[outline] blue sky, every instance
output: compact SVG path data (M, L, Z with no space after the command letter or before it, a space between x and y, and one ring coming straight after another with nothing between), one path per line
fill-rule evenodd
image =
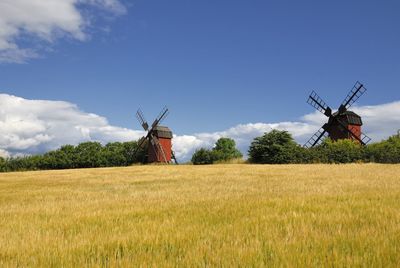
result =
M18 34L2 36L19 47L33 49L35 56L25 58L23 63L4 62L0 64L0 92L32 100L60 100L75 104L83 111L105 117L111 125L132 129L140 129L134 114L140 106L150 122L166 104L172 112L166 122L178 135L220 131L246 123L295 121L314 110L305 101L311 90L316 90L326 102L336 108L357 80L363 81L369 91L358 102L359 106L384 104L399 100L400 58L400 1L390 1L186 1L139 0L135 1L97 0L96 5L75 4L75 0L69 0L82 18L79 29L54 23L52 31L44 37L22 23ZM124 7L116 11L115 2ZM0 4L15 1L0 0Z

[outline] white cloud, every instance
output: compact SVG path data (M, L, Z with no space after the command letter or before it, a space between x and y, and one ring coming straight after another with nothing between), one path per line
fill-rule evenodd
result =
M38 57L38 52L32 48L21 48L18 41L19 39L27 37L33 37L47 42L51 42L62 36L68 36L81 41L87 38L85 31L90 24L89 18L80 10L79 6L90 5L95 6L116 14L122 14L126 11L123 5L117 0L0 0L0 63L22 63L29 59Z
M400 101L379 105L373 106L367 106L357 107L357 106L353 109L357 114L362 115L362 119L365 126L363 130L367 135L371 137L373 141L378 141L384 139L393 134L397 132L400 128Z
M12 155L19 153L31 154L43 152L57 148L65 144L77 144L84 141L99 141L105 143L115 141L126 141L135 140L139 138L143 135L143 131L136 131L118 127L111 126L105 118L97 115L83 112L75 105L67 102L59 101L29 100L18 97L5 94L0 94L0 134L0 148Z
M294 138L298 143L303 144L326 122L327 118L317 111L301 117L299 122L258 123L241 124L224 131L209 133L203 133L181 136L176 136L174 140L174 147L177 157L185 161L189 160L195 150L202 147L208 148L212 148L213 144L221 137L229 137L235 140L238 147L245 156L249 146L254 138L262 135L272 129L285 130L291 133ZM353 107L352 110L362 116L363 124L363 132L372 138L372 142L376 142L395 134L400 127L400 101L374 106Z
M143 131L128 129L110 125L107 119L98 115L84 112L74 104L62 101L30 100L6 94L0 94L0 147L0 156L41 153L58 148L65 144L76 144L86 141L99 141L103 143L118 141L127 141L136 140L144 135ZM173 147L179 161L188 161L195 150L201 147L212 148L213 144L221 137L229 137L235 140L239 149L246 154L251 141L256 137L262 135L272 129L285 130L289 131L298 142L302 144L319 129L326 119L322 114L315 112L304 116L297 122L255 123L241 124L226 130L209 133L200 133L189 135L175 135L173 141ZM354 107L354 111L362 116L364 122L363 131L375 141L379 141L395 133L400 126L400 101L373 106Z

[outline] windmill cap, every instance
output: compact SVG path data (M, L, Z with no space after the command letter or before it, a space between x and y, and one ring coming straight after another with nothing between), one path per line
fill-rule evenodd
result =
M347 121L347 123L353 125L357 125L361 126L363 124L360 116L354 112L352 111L347 111L340 113L339 117L346 117ZM337 116L339 114L338 110L337 112L333 113L333 116Z
M155 126L153 130L154 134L159 138L165 138L172 139L172 132L168 127L164 126Z

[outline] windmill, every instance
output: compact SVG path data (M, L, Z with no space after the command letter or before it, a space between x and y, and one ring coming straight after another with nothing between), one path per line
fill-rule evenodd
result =
M145 131L147 131L147 135L141 138L138 142L138 146L135 152L135 155L139 149L144 147L147 142L148 147L147 158L147 163L172 163L172 158L177 165L178 163L172 150L172 132L169 128L164 126L160 126L160 123L166 118L169 113L168 107L164 107L150 127L144 117L143 112L139 109L136 114L138 120Z
M331 108L319 97L315 91L312 92L306 102L328 117L328 122L323 125L306 143L304 146L308 148L321 144L324 138L328 136L333 140L346 139L350 139L358 141L361 145L366 145L371 139L361 132L362 121L360 116L353 112L348 110L351 106L353 104L365 93L366 89L361 83L357 81L344 100L337 111L333 112Z

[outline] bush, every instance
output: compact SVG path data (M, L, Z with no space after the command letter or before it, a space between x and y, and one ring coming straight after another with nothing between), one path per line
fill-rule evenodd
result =
M386 140L366 146L362 146L357 142L352 140L346 139L335 141L327 139L320 145L309 149L304 148L295 143L290 134L285 131L280 131L274 130L254 139L249 149L249 162L256 163L281 164L296 163L343 163L366 162L389 163L400 163L400 137L397 135L391 137Z
M243 157L242 153L237 149L236 150L236 145L234 140L229 138L220 138L216 143L214 148L212 150L212 157L214 162L220 161L226 161L224 162L234 159L239 159Z
M363 149L361 145L357 142L349 139L344 139L336 141L333 141L327 138L321 145L315 148L316 154L313 156L318 158L319 161L325 163L349 163L358 162L363 160Z
M213 155L211 151L204 148L202 148L200 149L195 151L195 152L192 157L191 162L195 165L199 165L212 164L213 162Z
M125 149L122 143L118 142L113 142L115 143L108 143L103 149L104 158L106 163L106 166L122 166L127 165L127 161L125 153Z
M298 145L293 139L290 133L284 131L272 130L271 132L267 133L260 137L255 138L251 145L249 149L249 162L255 163L272 164L302 163L306 153L305 150Z
M106 160L104 156L104 154L102 154L102 145L98 142L84 142L75 147L76 165L77 168L86 168L101 167L106 166Z
M196 165L207 164L212 164L216 162L222 162L226 163L232 160L236 159L240 159L243 157L240 151L236 149L236 145L234 140L229 138L219 138L212 150L208 150L204 148L195 151L192 157L191 162Z
M386 163L400 163L400 136L396 135L389 138L381 142L368 145L365 149L364 157L367 161L371 162Z

